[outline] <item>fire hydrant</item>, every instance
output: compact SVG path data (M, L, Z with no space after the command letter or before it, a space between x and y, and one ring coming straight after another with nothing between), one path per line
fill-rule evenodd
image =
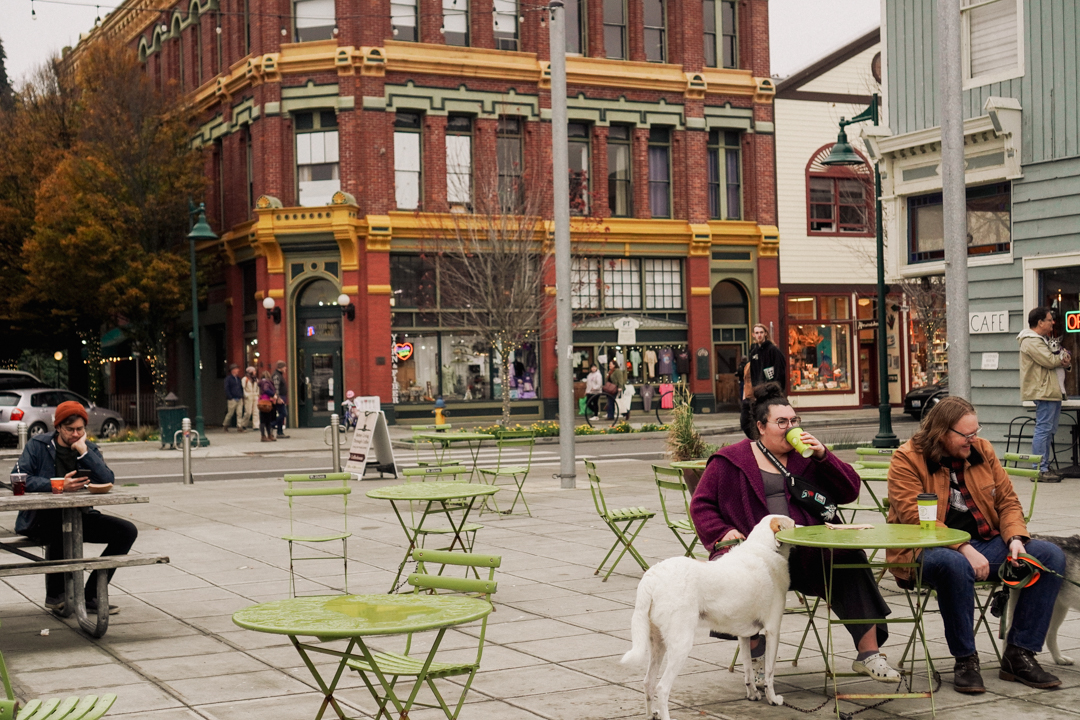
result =
M446 424L445 420L446 410L446 405L444 399L440 396L435 402L435 404L433 412L435 416L435 425L441 425Z

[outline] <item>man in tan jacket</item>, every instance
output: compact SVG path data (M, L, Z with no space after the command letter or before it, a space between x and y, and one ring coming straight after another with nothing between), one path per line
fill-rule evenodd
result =
M1054 544L1029 538L1021 506L1010 480L997 459L991 443L976 436L980 429L974 406L960 397L947 397L931 410L918 432L894 454L888 473L889 523L919 524L917 497L921 492L937 494L937 526L964 530L971 540L956 546L924 549L917 558L922 570L922 583L936 590L949 650L954 657L954 689L963 693L985 693L974 637L975 582L995 577L1002 562L1013 562L1021 552L1030 554L1055 573L1064 572L1064 553ZM1060 686L1060 679L1042 669L1034 655L1042 649L1060 584L1060 577L1045 572L1036 583L1020 592L998 677L1037 688ZM913 563L913 550L888 550L889 563ZM910 588L912 572L906 568L892 568L899 584Z
M1062 393L1056 370L1070 365L1071 357L1066 349L1054 354L1051 350L1048 341L1054 331L1054 314L1049 308L1040 306L1032 310L1028 316L1028 328L1020 332L1017 337L1020 347L1021 398L1025 401L1034 401L1036 408L1035 428L1032 439L1032 453L1043 456L1039 468L1041 482L1061 482L1061 476L1049 471L1052 439L1057 432L1062 405Z

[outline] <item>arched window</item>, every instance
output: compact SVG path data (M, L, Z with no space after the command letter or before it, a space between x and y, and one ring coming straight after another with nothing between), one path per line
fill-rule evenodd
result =
M809 235L841 236L852 235L870 236L874 234L874 180L873 173L864 156L856 151L864 160L864 164L856 166L827 166L822 163L829 155L833 147L832 142L816 150L806 168L807 194L807 230Z
M712 292L712 325L746 325L748 321L748 302L746 292L736 283L729 280L718 282Z
M301 307L328 307L337 305L337 299L339 295L339 290L334 284L327 280L321 279L317 279L305 287L299 297L298 305Z

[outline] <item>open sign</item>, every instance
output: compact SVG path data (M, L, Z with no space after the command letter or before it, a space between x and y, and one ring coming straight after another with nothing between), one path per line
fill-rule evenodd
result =
M1066 332L1080 332L1080 311L1070 311L1065 314L1065 322Z

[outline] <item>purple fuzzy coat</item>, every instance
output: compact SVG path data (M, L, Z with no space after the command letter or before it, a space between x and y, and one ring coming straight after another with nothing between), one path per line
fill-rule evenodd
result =
M703 547L710 549L733 527L746 537L762 518L768 514L763 479L753 452L750 439L738 443L722 448L710 458L708 465L694 492L690 509L695 528ZM787 469L825 492L832 502L839 504L856 501L860 491L860 480L855 470L827 450L825 457L819 461L792 453L787 458ZM817 525L823 523L818 516L812 516L792 501L789 489L787 495L791 518L799 525ZM710 553L711 559L726 549Z

